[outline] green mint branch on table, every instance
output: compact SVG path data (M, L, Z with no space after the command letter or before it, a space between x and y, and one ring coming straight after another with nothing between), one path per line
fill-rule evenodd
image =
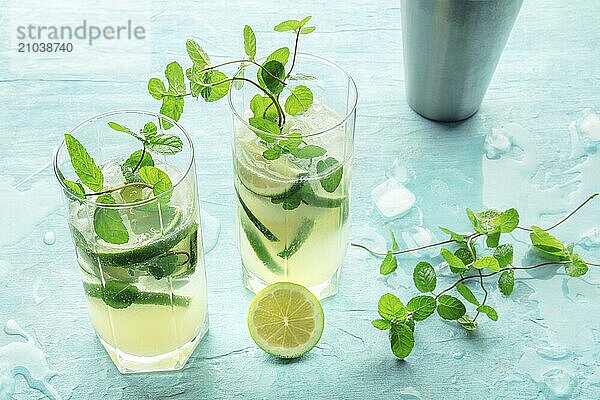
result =
M405 304L392 293L383 294L378 303L378 312L381 318L371 321L374 327L381 330L388 330L391 349L396 358L404 359L410 354L414 346L414 335L415 323L425 320L436 312L442 319L455 321L467 331L475 330L482 314L493 321L498 321L498 313L489 303L489 278L493 278L494 283L503 295L508 296L513 292L515 281L515 271L534 269L552 265L564 265L566 276L579 277L587 273L589 266L600 266L599 263L585 260L575 252L573 244L566 245L548 232L566 221L588 203L600 195L595 192L570 213L550 227L543 229L537 226L525 227L519 225L519 213L513 208L502 212L491 208L476 213L467 208L467 215L474 229L472 233L462 234L443 227L439 229L451 237L447 240L410 249L400 249L392 232L391 235L391 248L383 254L358 243L351 244L366 250L375 255L384 256L379 270L382 275L392 274L398 267L397 255L432 247L453 244L457 247L454 251L444 247L440 249L440 254L456 278L453 284L436 292L438 286L436 270L430 263L421 260L413 269L413 280L415 287L421 294L414 297ZM513 246L509 243L501 243L501 236L516 230L528 232L531 247L544 262L526 266L514 265ZM480 288L483 295L476 296L467 284L472 282ZM481 239L485 245L482 250L476 246ZM468 312L464 300L469 304L474 312ZM458 296L449 294L454 289Z
M178 121L183 113L186 97L190 97L208 102L218 101L226 96L232 87L239 90L246 84L255 87L259 93L250 100L248 107L252 113L247 122L260 140L264 159L274 161L285 155L295 160L307 160L312 164L314 159L317 173L326 175L320 181L322 188L330 193L334 192L341 182L343 170L339 161L327 155L327 150L320 146L306 143L301 132L286 126L286 116L295 116L304 112L314 103L313 94L310 88L304 85L292 86L292 81L315 79L307 74L294 74L300 38L315 31L315 26L306 26L312 17L308 16L300 20L287 20L275 26L274 30L278 32L291 32L294 36L294 43L292 52L288 47L279 48L272 52L262 62L257 61L257 42L253 29L247 25L243 28L244 57L237 59L214 64L205 50L194 39L187 39L186 48L192 66L184 70L180 63L174 61L168 64L165 69L166 83L158 78L151 78L148 83L148 91L153 98L161 101L160 113ZM297 208L301 202L308 202L309 192L300 190L300 185L285 198L272 199L274 203L281 203L284 209L289 210ZM227 66L236 66L238 70L228 75L220 69ZM251 77L248 72L250 65L257 68L256 77ZM169 129L171 124L163 123L164 129Z

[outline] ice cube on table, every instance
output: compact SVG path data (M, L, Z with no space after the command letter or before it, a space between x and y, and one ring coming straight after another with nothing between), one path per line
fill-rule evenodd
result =
M371 193L371 196L379 211L385 218L397 218L407 213L413 206L416 199L414 194L394 178L390 178L373 189Z
M485 154L488 159L498 159L504 154L508 153L511 149L513 144L512 139L505 128L498 129L494 128L485 138L484 146Z
M419 226L415 226L406 231L402 232L402 238L408 248L414 248L429 245L436 242L437 240L431 231L423 227ZM438 249L434 248L429 248L421 250L413 252L418 256L426 256L430 258L436 257L439 253Z
M400 162L399 158L395 158L395 159L390 168L386 172L386 177L396 179L400 183L405 184L409 179L409 172L406 166Z
M592 111L591 109L586 109L583 113L582 117L578 120L578 130L581 142L586 146L596 148L600 143L600 116Z

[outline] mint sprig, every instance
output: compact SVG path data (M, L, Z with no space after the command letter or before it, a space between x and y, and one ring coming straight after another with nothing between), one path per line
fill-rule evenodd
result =
M498 289L505 296L511 295L514 288L516 271L534 269L552 265L564 265L566 276L577 277L585 275L591 266L600 266L600 264L587 261L574 251L574 245L567 245L548 232L567 220L585 205L600 194L596 193L590 196L573 211L553 225L545 229L536 226L524 227L519 225L519 213L513 208L503 211L490 209L477 212L467 209L467 216L475 231L464 235L440 226L441 231L449 235L450 239L411 249L399 249L393 236L391 249L385 252L376 252L361 244L355 243L351 245L365 249L375 255L383 256L379 273L386 275L393 273L397 266L396 255L448 244L457 246L455 252L443 246L440 253L452 273L456 274L456 279L451 285L435 293L438 283L436 270L429 262L421 261L413 269L413 279L416 290L424 294L412 298L405 307L399 298L389 293L383 295L378 302L378 312L382 319L372 320L373 326L380 330L388 330L391 349L395 356L402 359L411 353L414 343L413 331L415 323L429 318L435 311L443 319L457 322L459 326L468 331L477 330L479 316L483 314L493 321L498 321L499 315L493 306L488 304L489 290L486 284L487 278L497 278ZM529 232L531 246L545 261L532 265L519 266L514 264L513 246L509 243L500 243L501 235L516 231ZM484 296L479 295L467 285L473 281ZM467 305L456 296L448 294L453 290L466 301ZM476 251L477 241L486 238L479 245L485 248ZM471 314L467 306L472 309Z
M150 152L167 155L175 154L183 150L183 142L179 136L171 134L159 133L157 126L152 122L146 123L139 131L135 131L121 124L111 121L107 125L115 131L127 134L142 143L142 149L131 154L121 166L121 171L126 182L118 187L104 188L104 178L101 170L82 144L76 138L69 134L65 134L65 144L70 157L73 168L80 181L76 182L66 179L60 174L65 186L78 198L92 197L96 196L96 202L106 204L117 204L111 193L119 191L124 202L135 202L145 199L142 189L147 188L152 190L155 197L171 189L172 183L168 174L156 167ZM97 236L109 244L126 244L129 240L129 233L119 210L113 207L98 207L94 213L93 220L94 230ZM180 89L179 82L171 79L170 84L174 91ZM163 196L163 202L168 202L170 196ZM170 72L178 69L175 67L169 67ZM93 192L86 192L84 185Z

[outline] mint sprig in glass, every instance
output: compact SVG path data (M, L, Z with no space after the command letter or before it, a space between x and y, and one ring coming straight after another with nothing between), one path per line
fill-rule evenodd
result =
M75 247L90 318L99 338L119 370L123 373L181 369L208 328L205 273L203 263L193 146L185 131L170 118L143 111L116 111L94 117L82 123L66 134L54 157L54 170L64 192L68 209L67 218Z
M185 69L176 61L169 63L165 70L166 81L153 77L148 84L149 93L161 103L160 113L178 121L191 98L211 102L228 97L233 116L233 149L236 198L238 209L239 247L242 259L244 284L255 293L272 282L288 281L304 285L320 298L336 294L340 269L347 246L351 167L357 90L352 78L337 65L319 57L298 52L303 38L315 31L310 15L302 19L285 21L275 26L274 30L290 36L290 46L263 50L250 26L245 25L242 32L244 56L232 60L215 62L197 41L190 39L185 43L189 58Z

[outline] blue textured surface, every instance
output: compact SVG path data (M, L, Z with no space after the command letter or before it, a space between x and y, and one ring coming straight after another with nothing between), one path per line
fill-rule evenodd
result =
M145 90L148 77L159 76L168 61L185 59L184 39L194 36L212 55L229 56L241 53L241 27L246 22L256 29L261 54L286 44L287 36L272 32L272 26L284 19L311 14L318 30L303 43L303 50L337 61L356 79L360 94L354 164L351 238L383 247L389 226L399 237L415 224L434 230L438 224L467 229L464 207L516 206L525 223L547 225L600 188L599 153L580 151L576 130L586 108L600 109L600 4L590 0L525 2L480 112L464 123L441 125L422 119L408 108L404 96L399 2L355 0L346 2L280 1L170 2L126 3L117 0L99 2L67 1L57 5L28 1L0 1L0 258L0 326L13 319L34 338L54 375L49 383L63 399L229 398L246 396L250 398L360 398L487 399L600 398L600 294L600 272L596 269L583 279L568 280L563 274L521 274L513 296L507 300L493 288L490 300L501 316L498 322L484 321L477 332L469 335L455 325L434 318L417 326L415 352L403 363L392 358L386 335L370 327L379 295L391 291L405 299L414 294L410 277L416 257L402 256L399 270L386 280L378 275L379 260L354 247L348 250L338 295L323 302L327 324L319 347L298 361L278 361L267 356L254 345L246 330L246 312L253 295L242 287L234 230L234 200L229 149L231 118L226 104L188 104L182 123L195 139L202 208L221 223L217 246L206 255L211 330L181 373L120 376L94 335L86 311L60 194L49 165L52 150L66 130L85 118L113 108L159 108ZM73 54L17 54L16 26L30 24L79 24L84 17L91 25L123 24L129 19L146 27L147 37L144 41L97 41L92 47L76 41ZM369 194L396 158L413 172L407 186L417 196L416 207L404 218L385 222L380 217ZM599 227L600 201L596 201L557 231L558 235L589 246L580 250L590 259L600 260L597 238L584 238ZM483 151L486 134L511 122L521 124L507 126L523 155L487 160ZM15 382L14 399L45 398L19 375ZM20 339L0 334L1 349ZM519 263L526 249L519 245L516 259Z

